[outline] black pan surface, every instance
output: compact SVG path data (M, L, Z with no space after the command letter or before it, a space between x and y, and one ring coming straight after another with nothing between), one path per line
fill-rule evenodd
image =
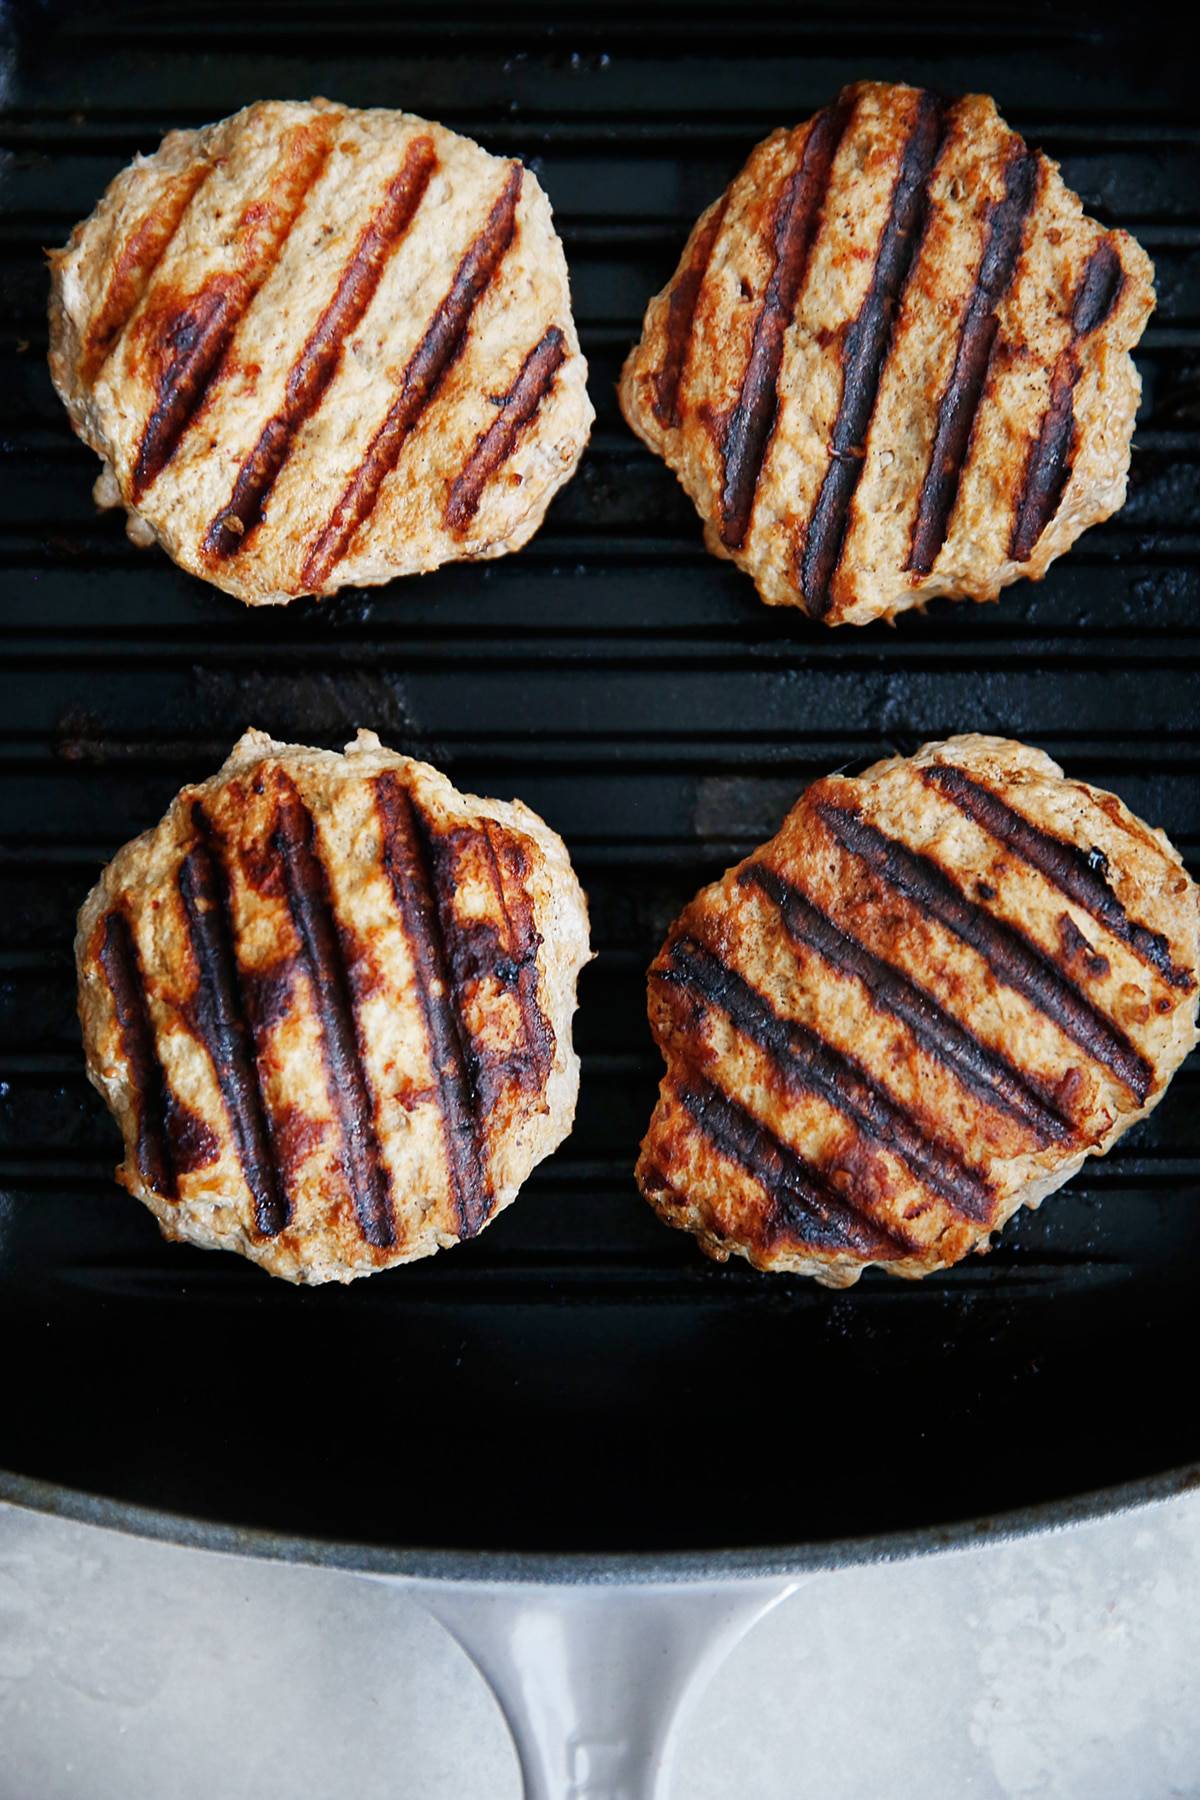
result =
M694 889L771 832L802 785L821 772L968 728L1036 742L1170 832L1194 867L1200 847L1200 139L1191 44L1129 9L1110 27L1092 9L919 7L618 6L587 17L533 4L488 8L165 3L25 10L1 117L0 636L0 1465L23 1475L214 1522L382 1545L597 1551L793 1545L913 1530L1158 1475L1200 1458L1195 1293L1200 1267L1200 1068L1186 1067L1156 1116L982 1260L914 1287L876 1276L845 1294L708 1263L637 1198L630 1171L658 1078L644 1016L643 970L669 920ZM338 746L361 724L482 792L521 795L567 837L590 895L599 960L582 980L583 1091L575 1135L479 1242L350 1289L298 1292L235 1260L162 1245L151 1219L110 1181L118 1137L81 1069L70 946L74 909L117 845L157 819L179 784L209 774L247 722L289 738ZM120 524L92 512L93 457L74 441L46 374L44 246L60 243L131 154L258 97L314 94L423 112L532 164L549 191L565 241L599 422L584 466L527 552L499 563L257 615L126 543ZM705 556L691 506L620 422L612 386L647 299L671 271L690 223L770 127L808 115L845 80L870 75L993 92L1010 121L1055 157L1098 218L1132 227L1157 261L1160 305L1139 353L1145 396L1128 506L1037 586L1021 585L992 608L937 606L896 626L833 633L761 607L745 577Z

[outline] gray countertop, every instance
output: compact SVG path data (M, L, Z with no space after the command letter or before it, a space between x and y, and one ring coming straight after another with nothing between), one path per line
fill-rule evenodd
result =
M1051 1800L1153 1800L1200 1795L1200 1494L1049 1536L917 1562L813 1576L734 1650L683 1727L673 1791L683 1800L850 1800L850 1796ZM0 1800L436 1800L519 1800L519 1773L500 1711L468 1659L405 1591L360 1577L222 1558L0 1507Z

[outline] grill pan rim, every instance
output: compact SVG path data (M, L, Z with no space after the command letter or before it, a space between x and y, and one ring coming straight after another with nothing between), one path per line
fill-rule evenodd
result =
M289 1534L219 1522L201 1512L171 1511L0 1468L0 1502L147 1540L188 1546L212 1553L341 1570L397 1580L502 1584L537 1583L590 1586L748 1579L894 1561L1029 1537L1165 1501L1200 1488L1200 1462L1188 1462L1110 1485L984 1515L854 1537L813 1539L748 1547L650 1551L528 1551L416 1548L401 1543L358 1543L343 1535ZM532 110L514 128L490 118L471 129L489 144L497 131L528 129L535 147L542 127ZM1004 652L985 639L979 646L976 673L990 672ZM963 49L974 61L987 61L993 50L972 40ZM658 563L659 549L647 539L643 567L652 572ZM550 545L554 557L570 561L571 537ZM738 612L738 641L751 624L749 612ZM1048 628L1033 621L1026 629L1037 643ZM46 7L46 16L80 9L55 3ZM452 622L446 630L466 644L471 638ZM247 659L266 653L262 646L247 641ZM896 678L906 682L912 672L901 662ZM444 115L458 128L464 128L461 118L451 110ZM1069 36L1079 22L1072 17L1063 31ZM405 649L403 633L394 645L397 656ZM709 560L698 552L697 568L708 568ZM91 571L91 560L78 564L81 575Z
M1026 1539L1160 1504L1200 1489L1200 1460L1153 1475L1008 1511L916 1529L763 1548L721 1548L675 1552L516 1552L387 1547L218 1523L107 1497L0 1469L0 1502L20 1509L137 1538L215 1554L385 1578L446 1584L600 1587L666 1585L790 1576L911 1560Z

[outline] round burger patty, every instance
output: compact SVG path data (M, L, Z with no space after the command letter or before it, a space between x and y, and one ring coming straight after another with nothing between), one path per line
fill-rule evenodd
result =
M89 1073L126 1138L118 1179L153 1211L165 1236L238 1252L295 1282L347 1281L473 1237L512 1200L531 1170L565 1138L573 1121L579 1065L570 1040L577 974L589 956L587 907L562 841L527 807L460 794L439 771L385 749L366 731L341 754L278 743L248 730L216 776L180 793L159 825L118 852L81 909L76 943L80 1014Z
M1020 1205L1035 1206L1152 1109L1196 1039L1200 895L1165 835L1142 824L1116 797L1067 778L1045 754L1005 739L965 735L875 765L858 778L832 774L807 789L772 840L699 894L675 923L649 973L650 1022L668 1068L637 1166L642 1192L665 1221L693 1232L713 1258L742 1254L759 1268L805 1273L830 1286L847 1286L872 1264L916 1278L983 1248Z
M52 260L50 370L77 432L104 460L97 501L126 507L134 541L159 543L182 567L255 605L503 554L528 540L583 453L593 415L571 312L566 264L545 194L532 173L437 125L397 111L358 111L318 100L306 104L262 102L203 130L172 132L153 156L133 162Z
M619 395L632 429L674 470L703 518L708 549L743 566L768 604L796 605L827 624L861 624L943 595L988 600L1020 576L1039 578L1082 532L1122 506L1140 383L1130 355L1154 306L1152 263L1132 237L1089 220L1053 163L1004 125L991 99L973 94L951 102L907 86L863 82L805 124L771 134L695 226L673 280L649 305L642 338L625 363Z

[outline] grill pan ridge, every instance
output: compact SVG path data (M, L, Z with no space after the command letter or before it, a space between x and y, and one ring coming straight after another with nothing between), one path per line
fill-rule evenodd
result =
M1200 141L1187 45L1074 6L968 14L951 7L743 8L733 35L725 7L615 5L584 16L522 0L511 10L292 5L163 4L18 9L16 53L0 122L0 566L0 1353L0 1491L50 1504L54 1486L229 1527L404 1551L674 1555L743 1549L776 1566L835 1542L938 1543L956 1522L1018 1511L1027 1522L1098 1488L1149 1494L1198 1478L1193 1289L1200 1266L1200 1067L1193 1058L1156 1114L984 1257L915 1286L870 1276L848 1295L706 1262L638 1199L631 1172L660 1073L645 1021L645 967L691 893L773 832L799 790L815 776L966 729L1026 738L1168 831L1195 873L1200 855ZM459 788L526 799L566 839L590 899L598 960L581 982L582 1092L575 1133L479 1241L348 1290L292 1291L233 1259L170 1246L112 1180L118 1137L85 1077L74 1012L73 913L114 849L157 820L179 786L210 774L248 723L285 739L340 747L360 725L444 769ZM45 259L133 154L257 98L316 94L433 117L533 166L556 208L598 421L582 467L521 556L256 615L129 543L89 500L96 460L73 437L46 372ZM1094 217L1132 230L1156 262L1159 305L1135 358L1145 384L1127 506L1048 573L983 609L936 603L924 616L838 633L761 607L747 578L705 554L690 503L618 417L616 373L696 219L771 127L804 119L849 81L869 76L994 95L1012 127L1056 159Z

